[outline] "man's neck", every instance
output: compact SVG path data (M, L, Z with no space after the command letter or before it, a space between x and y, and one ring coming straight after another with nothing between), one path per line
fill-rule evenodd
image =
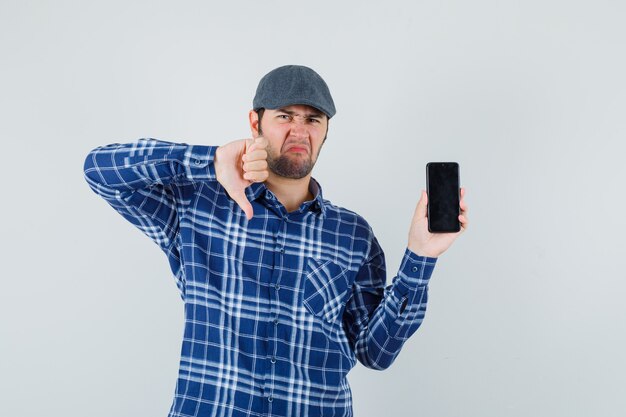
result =
M270 174L268 178L265 182L266 187L274 194L281 203L286 209L288 213L297 210L303 202L311 200L314 198L313 194L309 191L309 186L311 179L311 174L308 175L300 179L293 179L279 176L270 171Z

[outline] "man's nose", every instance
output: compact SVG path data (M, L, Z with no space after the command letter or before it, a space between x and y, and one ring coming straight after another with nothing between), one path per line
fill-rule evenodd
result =
M297 118L292 119L291 127L291 131L292 135L297 136L303 136L308 134L308 126L305 120Z

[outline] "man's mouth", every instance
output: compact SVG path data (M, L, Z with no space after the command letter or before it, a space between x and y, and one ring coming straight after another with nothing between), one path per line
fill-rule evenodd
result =
M308 148L302 146L295 145L290 147L287 150L287 152L308 152Z

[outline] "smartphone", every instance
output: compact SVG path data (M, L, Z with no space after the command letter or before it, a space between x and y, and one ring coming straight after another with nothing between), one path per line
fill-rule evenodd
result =
M428 228L431 233L441 233L456 232L460 231L460 223L458 219L460 212L460 183L459 164L455 162L429 162L426 166L427 192L428 200L427 208Z

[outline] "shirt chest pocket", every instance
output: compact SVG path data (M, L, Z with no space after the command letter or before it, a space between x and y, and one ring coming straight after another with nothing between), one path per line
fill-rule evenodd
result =
M325 261L309 258L307 261L307 267L304 278L303 299L304 306L310 313L323 319L330 323L334 323L338 317L350 295L350 287L349 270L343 268L339 265L329 260Z

